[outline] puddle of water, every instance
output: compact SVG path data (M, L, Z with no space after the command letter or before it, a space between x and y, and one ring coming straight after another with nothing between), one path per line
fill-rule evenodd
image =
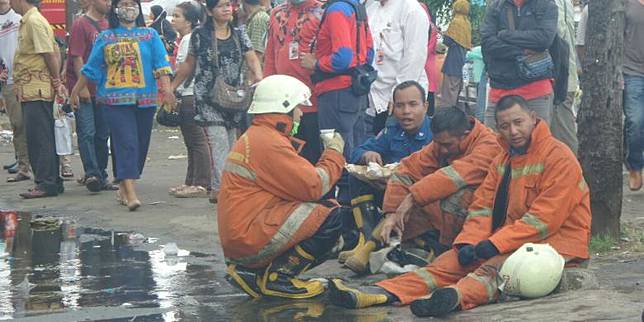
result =
M324 298L304 301L252 300L229 285L224 279L225 271L221 262L212 255L179 251L179 256L168 256L155 239L131 232L104 230L77 226L69 220L57 218L37 218L28 213L0 212L0 319L24 318L38 322L46 316L48 321L94 320L99 321L257 321L267 322L288 321L352 321L367 322L388 321L388 307L371 310L347 311L331 305Z
M35 218L27 213L3 213L0 219L2 234L0 241L0 320L75 310L90 307L159 308L159 312L185 305L202 305L210 302L206 295L220 295L233 293L232 288L217 281L223 281L223 273L215 271L216 258L202 254L186 256L169 256L155 244L144 244L149 240L138 234L78 227L72 222L55 218ZM163 320L172 321L179 312L169 311L162 314Z

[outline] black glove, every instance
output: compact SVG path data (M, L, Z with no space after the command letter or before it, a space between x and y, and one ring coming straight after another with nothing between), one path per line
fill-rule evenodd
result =
M488 259L495 256L499 255L499 252L497 248L488 240L484 240L480 242L479 242L474 249L477 257L481 259ZM460 259L460 252L459 254L459 261Z
M474 246L467 244L461 246L457 246L458 250L458 260L460 265L463 266L468 266L473 263L476 259L476 256Z

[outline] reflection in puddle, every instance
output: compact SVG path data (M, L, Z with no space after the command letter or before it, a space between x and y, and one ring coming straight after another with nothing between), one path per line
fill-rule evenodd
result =
M192 300L194 305L203 303L190 297L201 294L216 294L223 291L214 280L223 280L214 271L214 257L197 254L190 256L170 256L139 234L76 227L73 222L54 218L34 218L28 213L3 212L0 218L2 237L0 241L0 319L7 319L73 310L86 307L158 308L162 309L179 307L183 301ZM161 320L173 321L178 314L169 310L161 314ZM199 260L197 264L190 264L197 256ZM177 255L187 255L184 250ZM224 291L231 292L230 288L223 288ZM144 250L147 246L153 250Z
M76 226L74 222L65 219L35 217L28 213L0 212L0 319L47 316L47 320L71 321L77 320L130 321L263 321L345 321L368 322L387 321L387 309L349 311L328 305L324 298L304 301L252 300L231 287L224 281L225 267L212 255L193 253L171 247L165 249L154 240L137 233L103 230Z

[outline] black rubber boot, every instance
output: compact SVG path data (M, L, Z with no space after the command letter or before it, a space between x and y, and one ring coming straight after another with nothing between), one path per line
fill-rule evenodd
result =
M357 245L352 250L341 252L338 257L339 263L344 263L349 257L353 256L356 250L363 247L371 238L374 230L381 220L381 216L374 202L374 196L371 194L367 195L363 195L355 198L351 201L354 221L359 233Z
M274 259L272 263L267 267L263 275L259 284L261 292L265 295L283 298L298 299L310 298L322 294L325 290L324 285L319 281L310 281L298 279L297 276L310 268L317 260L298 245L288 250L288 251Z
M440 288L433 292L429 298L417 300L411 303L410 308L413 314L420 317L440 317L456 310L459 305L459 300L458 291L453 288Z
M227 265L227 274L225 278L230 284L239 289L243 291L250 296L254 298L258 298L261 297L261 292L260 288L258 284L258 277L262 274L255 270L232 264Z

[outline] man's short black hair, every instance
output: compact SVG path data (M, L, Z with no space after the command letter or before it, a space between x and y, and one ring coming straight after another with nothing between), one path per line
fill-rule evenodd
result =
M494 114L496 120L498 112L506 110L511 108L516 105L519 105L523 109L527 111L529 110L527 107L527 101L523 97L516 95L509 95L501 98L498 102L495 109Z
M446 131L453 136L462 136L466 131L471 129L472 127L470 120L464 111L456 107L446 107L444 108L438 108L432 118L431 125L431 131L433 135Z
M412 80L408 80L403 82L399 84L394 88L393 95L393 100L391 101L395 102L395 97L397 92L404 89L411 87L415 87L419 90L421 94L422 102L425 103L427 98L426 96L425 89L417 82Z

